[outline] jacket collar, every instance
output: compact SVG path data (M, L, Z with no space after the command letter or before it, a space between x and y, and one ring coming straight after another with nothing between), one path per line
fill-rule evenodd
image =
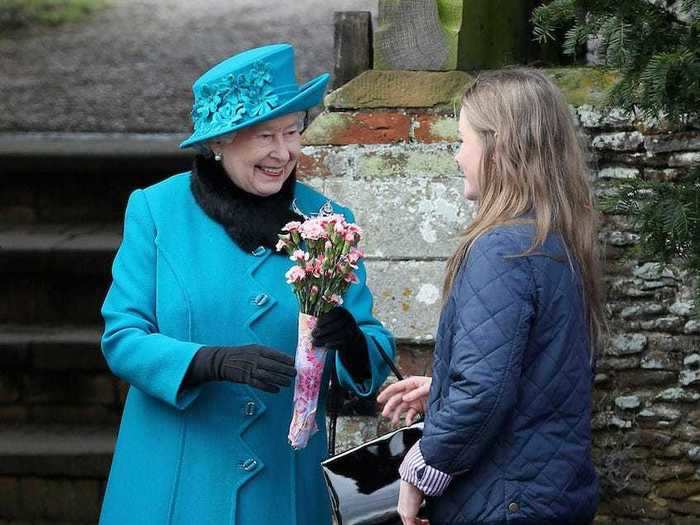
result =
M198 155L194 162L191 181L191 190L197 203L210 218L220 224L235 243L244 251L251 252L261 246L273 249L278 241L278 234L286 223L304 219L291 209L296 181L296 169L289 176L278 193L267 197L261 197L246 192L235 185L227 175L221 165L213 159Z

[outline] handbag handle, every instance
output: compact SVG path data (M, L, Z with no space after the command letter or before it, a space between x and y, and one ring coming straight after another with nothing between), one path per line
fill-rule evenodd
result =
M381 346L377 345L377 349L381 356L392 371L399 381L403 380L404 378L393 361L387 355Z
M335 362L335 354L332 360L332 366L330 382L328 411L330 418L328 437L328 456L335 456L336 440L336 430L338 414L342 403L340 399L340 390L337 382ZM400 382L404 378L398 368L381 347L377 345L377 349L380 355Z

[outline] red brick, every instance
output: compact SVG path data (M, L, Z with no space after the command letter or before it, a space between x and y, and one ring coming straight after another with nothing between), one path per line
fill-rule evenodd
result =
M407 115L397 112L378 112L338 113L326 113L319 116L309 129L304 138L304 143L308 145L338 145L361 144L386 144L402 142L408 142L410 133L411 119Z
M299 178L318 177L326 177L331 175L329 168L326 166L325 161L326 156L325 152L315 152L309 155L307 155L302 153L299 158L297 166L297 173Z
M419 142L426 143L449 142L455 142L458 138L452 129L441 130L440 125L449 124L453 121L456 128L456 121L455 117L442 114L427 113L415 114L414 119L415 123L413 131L414 139Z
M344 136L347 144L376 144L402 142L408 141L411 122L409 117L401 113L385 112L379 112L375 113L359 113L355 115L354 124L348 127Z
M401 372L404 376L419 375L424 376L431 375L432 363L432 349L428 347L400 346L397 348L398 354L398 365Z

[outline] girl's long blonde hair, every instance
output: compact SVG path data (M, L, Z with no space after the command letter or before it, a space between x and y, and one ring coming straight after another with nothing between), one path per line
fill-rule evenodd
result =
M570 258L578 263L582 279L582 290L587 312L592 354L599 347L603 321L596 216L588 171L569 108L558 88L543 74L535 70L521 68L482 72L464 94L461 109L466 120L482 140L483 152L478 178L479 201L476 215L465 231L459 247L448 261L443 293L446 298L474 240L495 226L523 221L523 215L529 212L536 227L535 241L526 254L541 246L550 231L558 232L562 237Z

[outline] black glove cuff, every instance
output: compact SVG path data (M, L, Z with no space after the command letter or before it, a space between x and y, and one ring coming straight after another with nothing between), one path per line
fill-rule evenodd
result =
M371 377L371 372L368 346L363 332L358 328L356 333L350 345L342 350L338 349L338 354L341 362L346 369L356 381L361 382Z
M372 376L371 372L367 342L363 333L353 315L345 308L338 306L320 317L317 327L313 334L320 346L325 346L336 350L343 365L356 381L360 382Z
M219 351L219 347L201 347L195 354L186 373L182 383L182 388L189 388L197 386L205 382L219 379L219 373L224 356Z

